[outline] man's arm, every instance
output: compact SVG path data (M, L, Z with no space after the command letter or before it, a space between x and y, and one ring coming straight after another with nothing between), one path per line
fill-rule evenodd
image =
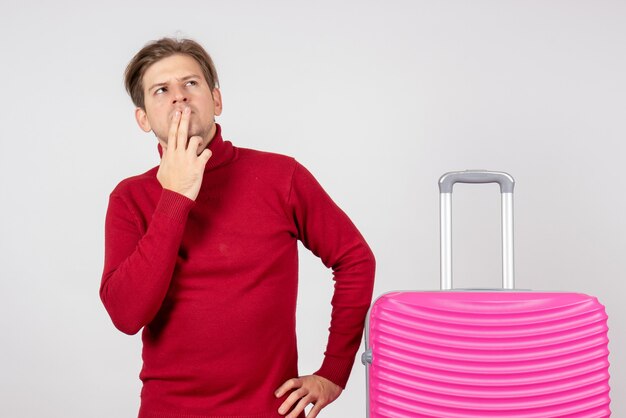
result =
M169 288L188 213L193 203L189 198L163 188L161 196L146 232L142 237L133 215L120 196L112 194L109 201L105 224L105 260L100 292L100 297L114 324L121 331L130 335L134 334L151 321L159 310Z
M135 334L152 320L160 308L169 288L188 214L199 192L205 166L212 153L207 148L198 156L196 151L201 138L195 136L187 140L189 112L185 111L182 115L178 111L172 119L167 143L162 141L164 151L157 177L163 188L161 195L146 232L142 235L133 213L122 197L114 193L110 196L105 225L105 262L100 291L100 297L116 327L127 334Z
M302 166L297 163L293 176L292 189L288 200L298 231L298 237L308 249L321 259L325 266L332 268L335 280L329 336L324 360L319 370L312 375L289 380L277 390L278 398L290 390L294 390L278 411L283 414L298 402L288 417L296 417L309 402L315 404L308 417L314 418L322 407L335 400L345 387L360 345L366 315L372 300L375 268L375 259L365 240L346 214L336 205L310 173Z

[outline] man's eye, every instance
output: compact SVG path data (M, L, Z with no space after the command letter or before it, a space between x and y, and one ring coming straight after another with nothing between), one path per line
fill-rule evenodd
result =
M163 87L160 87L162 88L157 88L159 89L155 90L155 94L160 94L158 93L162 90L165 91L167 90Z
M191 80L187 82L189 83L187 84L192 83L194 84L192 85L197 85L197 82L193 80Z

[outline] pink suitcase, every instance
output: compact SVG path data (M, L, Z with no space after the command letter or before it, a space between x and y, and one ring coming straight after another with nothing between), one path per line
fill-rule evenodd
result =
M574 293L515 291L513 272L513 178L505 173L482 171L446 173L440 180L441 268L441 291L392 292L381 295L373 304L368 315L365 333L365 350L361 360L366 366L368 418L391 417L396 418L433 417L457 418L500 417L537 418L560 417L610 417L607 321L605 310L595 297ZM502 197L503 265L503 290L453 290L451 270L451 196L453 185L457 183L499 183Z

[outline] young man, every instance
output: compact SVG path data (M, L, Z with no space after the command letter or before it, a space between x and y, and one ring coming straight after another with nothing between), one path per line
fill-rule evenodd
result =
M148 44L130 61L125 74L126 87L135 105L135 117L142 130L156 134L161 164L140 175L123 180L110 195L105 228L105 260L99 296L118 330L131 335L142 329L143 358L140 418L246 418L305 417L304 407L314 404L307 417L316 418L320 410L339 396L347 382L362 335L365 316L372 297L375 263L372 253L360 233L306 169L290 157L241 148L222 138L221 128L214 120L223 110L218 80L212 60L203 48L192 40L161 39ZM298 376L295 323L298 274L297 239L333 270L335 285L329 337L323 363L312 375Z

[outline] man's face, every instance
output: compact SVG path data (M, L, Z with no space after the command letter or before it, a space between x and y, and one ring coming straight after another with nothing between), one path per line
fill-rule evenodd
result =
M198 155L204 150L214 135L216 130L214 116L221 114L222 107L219 89L210 90L199 64L189 55L176 54L158 61L146 69L143 79L144 101L145 109L137 108L135 113L138 124L146 132L153 131L161 144L166 147L172 118L177 110L183 111L185 107L190 107L191 111L189 123L188 137L200 136L204 139L198 148Z

